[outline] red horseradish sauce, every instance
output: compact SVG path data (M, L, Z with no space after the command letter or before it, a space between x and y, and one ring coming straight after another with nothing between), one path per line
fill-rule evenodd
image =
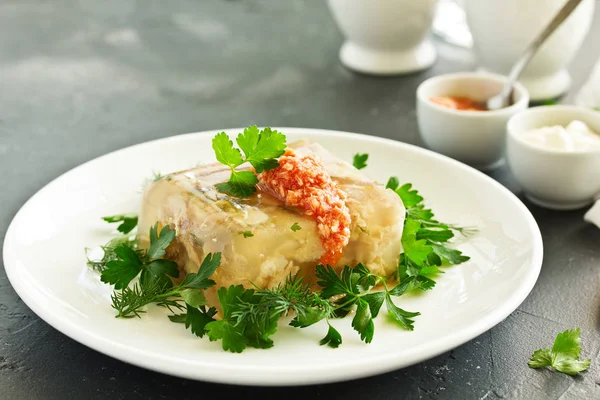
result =
M335 265L340 260L344 248L349 242L351 221L350 212L345 202L347 197L346 193L339 189L319 159L313 155L299 157L289 148L279 159L279 167L259 174L259 187L281 201L287 206L302 210L304 214L316 220L319 234L325 251L320 260L322 264Z

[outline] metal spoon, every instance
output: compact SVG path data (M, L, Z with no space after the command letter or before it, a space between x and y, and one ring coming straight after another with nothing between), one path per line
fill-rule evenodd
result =
M512 96L515 83L523 70L531 60L539 48L545 41L562 23L572 12L579 4L583 0L569 0L561 9L541 33L525 50L521 56L513 66L509 74L507 83L504 86L499 94L482 103L481 106L488 110L494 110L510 106L513 102Z

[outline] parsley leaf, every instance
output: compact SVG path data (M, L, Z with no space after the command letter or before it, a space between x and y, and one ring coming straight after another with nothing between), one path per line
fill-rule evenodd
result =
M397 177L390 177L385 187L392 190L401 198L406 210L406 216L402 239L403 250L398 267L397 277L402 281L410 277L438 274L444 272L438 268L444 264L456 265L471 259L459 251L445 245L455 236L454 231L466 235L469 231L465 228L442 223L434 219L434 213L423 204L423 198L417 190L413 189L412 184L405 184L401 186ZM427 280L413 281L409 289L413 290L418 288L424 290L431 289L436 283L428 277Z
M294 222L292 226L289 228L293 231L296 232L302 229L302 227L296 222Z
M174 285L169 277L175 278L179 278L179 272L177 264L173 260L157 259L145 264L140 280L144 282L150 284L156 282L159 287L170 288ZM145 282L147 279L151 282Z
M243 133L239 134L236 140L237 143L244 153L245 157L245 161L250 163L255 169L257 173L276 168L278 164L275 159L284 154L286 146L286 137L281 133L268 127L260 131L256 126L252 126L245 129Z
M207 310L205 307L196 308L187 304L187 312L185 315L185 319L184 321L186 329L191 327L191 332L195 335L199 337L203 337L206 332L206 325L211 322L216 320L213 318L216 314L216 308L212 307Z
M365 168L367 165L367 161L369 157L368 153L362 154L358 153L354 155L353 160L353 166L357 169L359 170Z
M567 330L557 335L552 349L539 349L534 352L528 363L529 367L534 368L551 367L560 372L570 375L577 375L578 373L589 369L591 359L579 360L581 349L580 328L571 330Z
M249 197L255 193L256 191L255 185L258 183L258 179L254 173L250 171L237 171L233 170L229 181L224 183L219 183L215 185L219 191L233 196L242 197Z
M157 236L158 228L158 222L152 227L151 227L149 236L150 238L150 245L147 252L147 259L158 259L165 255L165 251L175 237L175 231L170 229L168 225L163 227L163 228Z
M221 340L223 350L230 351L234 353L241 353L246 347L246 340L241 329L225 320L216 320L208 323L205 327L210 341L214 341Z
M399 180L397 177L393 176L389 178L387 183L386 185L386 189L388 189L388 188L394 191L399 187Z
M205 257L199 268L198 273L188 273L180 286L185 288L206 289L215 285L215 281L209 279L220 264L221 260L221 253L208 253Z
M446 260L451 264L454 265L462 263L467 261L471 258L463 255L460 251L453 249L437 244L432 244L433 251L440 257Z
M229 181L215 185L218 190L230 195L244 198L253 195L256 191L255 185L259 182L253 171L238 171L234 169L246 162L250 163L258 173L279 167L276 158L284 154L286 147L286 137L281 133L270 128L258 129L255 125L247 128L237 136L236 141L244 154L244 158L241 151L233 146L233 143L225 132L218 133L213 139L212 146L218 161L231 168L231 175Z
M414 329L412 318L420 315L420 312L408 312L396 306L393 302L388 292L385 297L388 314L391 318L391 319L397 323L405 329L410 330Z
M236 353L242 352L246 348L247 340L243 333L244 326L238 323L232 318L238 304L250 301L254 294L253 290L247 290L241 285L227 287L222 287L217 291L217 295L222 308L223 318L220 320L209 322L205 327L210 341L214 341L221 340L223 349Z
M207 304L206 299L203 294L202 290L189 288L187 288L180 291L179 293L186 304L186 305L190 307L195 308L206 305Z
M372 317L372 314L370 310L369 303L363 299L357 299L357 306L355 315L352 321L352 327L360 334L361 340L365 341L366 343L370 343L372 340L374 332L374 325Z
M320 345L326 345L333 348L338 348L341 343L342 345L342 338L340 334L332 325L328 323L328 331L325 337L320 341Z
M428 256L433 250L431 246L427 244L427 240L417 240L417 233L421 226L419 222L406 218L405 224L402 236L402 242L404 253L412 262L421 267L425 265Z
M116 290L126 288L131 281L141 272L143 265L139 255L131 248L125 245L121 245L115 248L115 253L118 258L106 264L106 269L101 272L101 281L107 283L114 285Z
M243 235L244 239L245 238L253 237L255 235L250 231L242 231L238 233L241 235Z
M373 318L377 317L381 307L383 304L385 297L385 292L374 292L363 296L363 298L368 304Z
M243 162L241 152L237 149L233 147L233 143L225 132L220 132L213 138L212 142L212 146L215 153L217 159L220 163L228 166L232 168L232 169L242 164Z
M122 222L117 228L118 231L124 234L127 234L133 230L137 226L138 222L138 215L134 213L125 213L127 214L122 214L104 217L102 219L109 223L113 223Z
M185 323L185 322L187 318L187 314L186 313L182 313L180 314L173 314L168 316L168 317L171 322L178 323Z

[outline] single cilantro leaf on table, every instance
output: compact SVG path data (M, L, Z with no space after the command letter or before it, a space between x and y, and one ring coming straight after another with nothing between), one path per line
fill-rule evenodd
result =
M552 349L539 349L534 352L528 363L531 368L551 367L560 372L570 375L577 375L578 373L589 369L591 359L579 360L581 349L580 328L571 330L567 330L557 335Z
M289 228L293 231L296 232L302 229L302 227L296 222L294 222L292 226Z
M357 169L359 170L365 168L367 165L367 163L369 156L367 153L363 154L358 153L354 155L353 160L353 166Z
M138 222L138 215L134 213L125 213L127 214L122 214L110 216L103 217L102 219L109 223L116 223L120 222L120 224L117 228L118 231L124 234L127 234L133 230L137 226Z

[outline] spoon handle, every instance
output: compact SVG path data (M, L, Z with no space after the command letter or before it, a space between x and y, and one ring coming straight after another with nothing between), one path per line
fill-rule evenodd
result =
M507 91L506 95L508 96L512 90L514 82L517 80L523 70L531 60L536 52L548 37L553 33L581 2L583 0L568 0L565 4L545 28L525 50L519 59L512 68L509 74L509 81L511 84L506 86Z

